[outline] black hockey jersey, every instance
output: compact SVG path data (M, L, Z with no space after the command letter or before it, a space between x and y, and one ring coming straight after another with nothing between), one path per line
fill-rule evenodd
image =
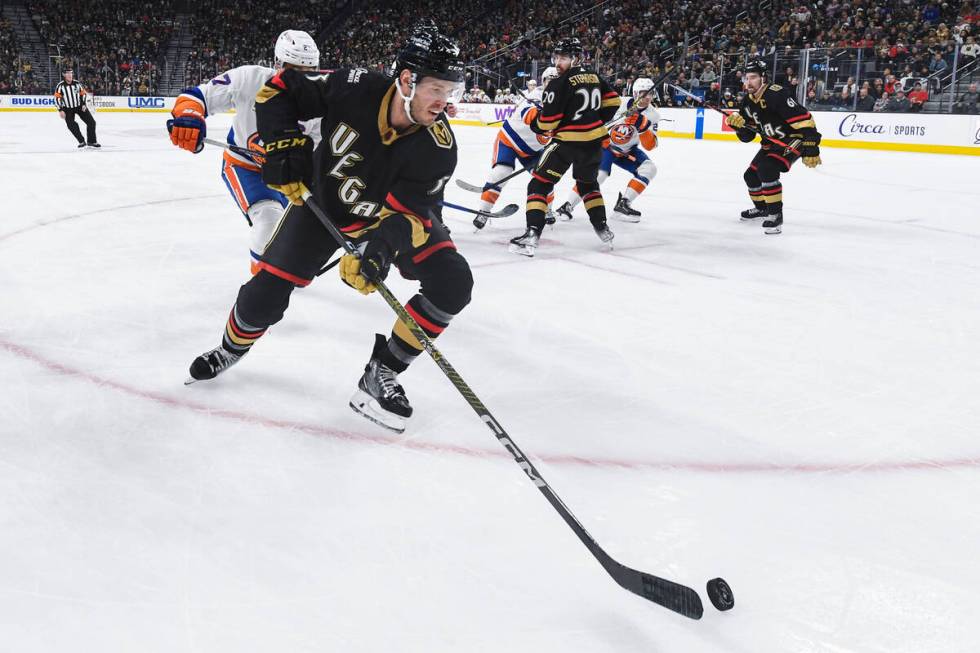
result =
M559 141L593 141L606 138L608 134L605 124L611 120L620 104L619 94L596 73L576 66L571 68L563 75L550 81L542 93L543 105L538 117L531 127L538 133L554 131L553 139Z
M362 69L339 69L331 71L305 72L287 69L271 78L255 99L258 130L263 142L271 142L288 129L296 130L297 121L321 117L321 141L314 154L314 174L310 189L317 201L341 230L353 236L373 227L382 219L393 213L404 214L411 224L413 246L425 243L434 218L440 220L444 186L453 173L457 160L457 143L444 114L430 127L413 126L404 132L398 132L390 125L390 110L393 102L400 102L392 78Z
M783 140L793 137L819 136L811 113L804 106L798 103L790 92L778 85L771 84L765 86L758 95L746 94L739 108L739 112L747 123L755 125L767 136ZM742 129L738 135L741 140L751 141L754 136L753 131Z

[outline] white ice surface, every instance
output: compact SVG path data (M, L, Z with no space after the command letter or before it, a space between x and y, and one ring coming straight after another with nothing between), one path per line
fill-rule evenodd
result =
M219 177L219 151L192 156L171 146L158 115L98 114L102 151L80 151L54 114L0 114L0 301L0 652L534 651L593 652L976 652L980 609L980 337L980 158L824 149L824 167L785 176L785 234L769 237L736 217L748 204L741 176L755 146L665 139L653 156L660 173L636 204L645 216L637 226L614 222L616 251L603 253L580 208L575 220L548 231L534 261L507 253L505 240L523 230L522 212L474 235L468 216L446 210L455 239L475 271L474 300L437 344L598 541L622 563L704 590L705 580L723 575L735 589L736 609L690 621L627 593L612 582L429 359L402 376L418 417L398 438L357 417L346 405L377 332L388 333L393 316L378 296L363 298L329 275L293 295L291 307L239 366L215 382L182 386L192 357L216 345L248 263L246 225ZM494 130L460 126L460 179L482 183ZM619 170L602 190L610 208L627 177ZM526 178L508 186L500 202L522 202ZM448 200L474 206L477 197L449 184ZM393 275L391 285L407 301L415 287ZM221 136L227 116L211 120L211 134Z

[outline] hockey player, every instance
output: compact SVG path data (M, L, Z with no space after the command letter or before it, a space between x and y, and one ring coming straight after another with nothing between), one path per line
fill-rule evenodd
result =
M532 78L528 80L526 85L527 90L524 94L525 99L532 102L541 102L542 98L542 91L536 80ZM548 83L549 71L553 71L555 76L557 76L557 70L553 67L548 67L544 72L542 80L542 83L545 87Z
M250 249L252 274L257 273L259 259L288 202L282 194L266 186L260 177L264 151L256 128L255 97L266 81L280 70L291 68L306 71L318 70L319 64L319 51L312 37L304 31L288 30L280 34L275 45L275 69L256 65L247 65L228 70L206 83L186 89L178 97L167 125L172 144L194 153L203 151L207 116L235 109L235 114L227 139L228 144L255 152L251 157L225 150L222 166L222 177L229 191L251 228ZM314 132L319 140L315 122L303 126L305 131Z
M394 263L404 277L420 280L421 290L406 303L406 309L432 339L438 336L469 302L473 280L466 260L459 254L440 218L443 191L457 164L457 141L443 113L449 99L461 94L465 71L455 42L437 32L415 32L398 56L395 79L363 69L341 69L319 74L306 74L288 68L270 79L257 97L256 114L259 133L267 149L262 179L291 201L261 259L259 272L243 285L227 320L221 345L192 361L189 382L213 378L240 360L269 327L283 318L293 288L307 285L339 246L303 201L308 186L317 202L348 239L364 248L361 258L344 254L339 267L343 281L365 294L372 292ZM372 354L349 405L358 413L387 428L402 432L413 410L397 377L422 353L422 345L398 319L389 338L376 335ZM322 144L313 152L311 140L297 129L297 121L321 117Z
M632 203L646 188L657 172L656 167L645 153L657 147L658 141L656 131L660 116L656 109L651 106L653 83L649 78L639 78L633 84L633 97L628 100L625 114L621 121L610 128L609 138L605 141L597 179L600 186L610 175L613 164L629 172L633 176L624 191L619 194L612 217L628 222L639 222L642 214L632 207ZM573 195L555 212L562 220L571 220L573 208L582 200L577 187L573 187Z
M736 130L736 134L742 142L751 142L758 134L745 126L750 124L767 136L779 139L788 145L784 148L763 139L761 146L743 176L755 207L742 212L741 221L749 221L764 218L763 227L767 234L781 234L783 219L782 185L779 179L781 173L788 172L795 161L800 158L807 167L813 168L821 163L819 147L821 136L809 111L797 102L787 90L778 85L767 83L767 65L762 60L753 60L746 66L744 80L746 93L738 111L728 115L725 122Z
M605 208L597 180L602 153L602 143L609 133L604 125L611 120L620 104L620 97L598 74L579 65L583 57L582 46L576 37L560 40L553 52L552 62L559 72L559 77L551 81L544 90L541 115L529 125L534 133L552 135L552 142L543 150L527 188L526 233L511 239L510 251L527 256L534 256L545 221L547 199L556 184L570 167L584 201L592 225L601 242L610 244L614 236L607 224Z
M543 150L550 140L549 136L533 132L531 126L540 114L540 105L529 102L518 107L513 114L503 122L495 140L490 172L482 194L479 210L487 212L491 211L498 198L505 182L500 182L514 172L516 161L526 170L532 169L537 163ZM556 67L548 67L543 73L542 84L546 85L559 76ZM478 216L472 221L478 230L483 228L489 219L485 216ZM551 192L546 199L549 207L555 196ZM554 223L554 215L546 215L546 222Z

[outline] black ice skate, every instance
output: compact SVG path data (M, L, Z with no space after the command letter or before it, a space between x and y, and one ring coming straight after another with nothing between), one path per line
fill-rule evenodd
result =
M190 367L190 376L185 382L186 386L201 380L211 380L239 361L244 355L230 352L222 347L218 347L197 357Z
M348 404L356 412L379 425L399 433L403 432L413 411L402 387L398 382L396 372L380 362L380 355L383 349L387 347L387 340L384 335L377 334L372 357L366 366L365 371L358 383L358 388Z
M783 218L781 210L769 215L762 225L766 234L780 234L782 230Z
M473 220L473 225L478 231L484 228L489 220L489 215L477 215Z
M612 242L614 238L614 233L609 228L607 222L603 222L599 225L592 224L597 235L603 243L607 245L610 250L613 248Z
M77 149L82 149L86 147L86 143L84 142L79 142L77 146L79 148Z
M546 212L545 219L545 225L555 225L556 219L555 212L549 207Z
M532 227L528 227L526 231L523 235L511 239L509 249L510 252L530 257L533 257L539 241L540 233Z
M620 193L613 212L614 217L620 220L627 222L635 223L639 222L642 214L638 211L632 208L629 201Z
M569 202L565 202L564 204L557 209L556 213L557 217L563 221L569 221L573 219L572 208Z
M754 207L752 208L741 212L740 221L745 222L753 221L767 215L767 211L764 209L759 209Z

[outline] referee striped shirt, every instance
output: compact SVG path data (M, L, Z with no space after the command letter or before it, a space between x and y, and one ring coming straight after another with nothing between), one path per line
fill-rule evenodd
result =
M54 94L59 110L64 109L76 109L86 104L86 92L80 83L76 81L69 83L62 81L57 86Z

